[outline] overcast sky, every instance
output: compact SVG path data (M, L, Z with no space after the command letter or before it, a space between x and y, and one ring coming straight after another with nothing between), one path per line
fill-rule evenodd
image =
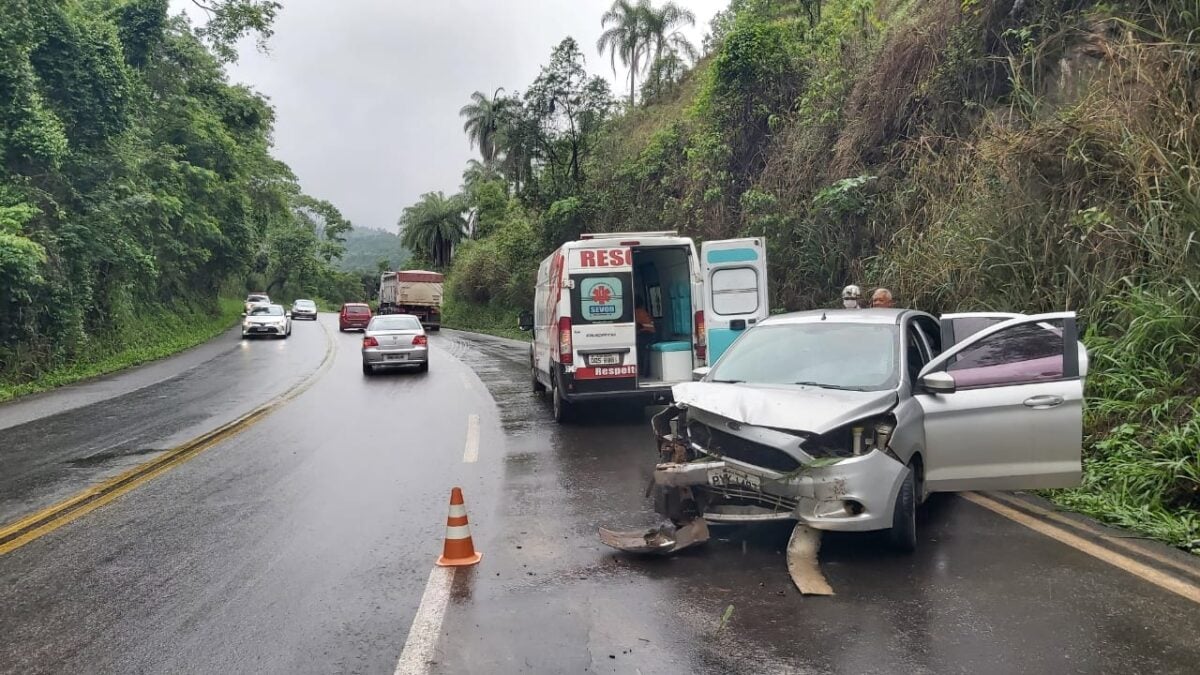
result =
M601 32L600 18L613 0L282 0L284 7L276 22L269 54L260 54L248 44L239 62L230 68L231 80L250 85L271 100L277 115L275 130L276 156L291 166L308 194L332 201L354 224L392 230L402 209L427 191L457 192L466 160L476 155L469 147L457 112L476 89L490 94L498 87L523 91L546 62L553 47L568 35L577 39L586 57L589 71L613 79L609 58L598 55L594 45ZM698 21L689 34L698 47L712 16L727 5L729 0L675 0L695 13ZM175 10L188 8L190 0L171 0Z

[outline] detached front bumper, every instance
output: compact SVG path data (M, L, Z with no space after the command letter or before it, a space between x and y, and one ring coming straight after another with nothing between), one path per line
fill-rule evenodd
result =
M843 459L834 464L822 466L805 466L786 474L765 469L734 460L707 455L695 462L658 464L653 479L662 488L690 488L699 498L705 520L716 523L744 523L783 520L796 520L816 529L835 531L868 531L891 528L893 521L893 507L907 468L889 455L875 449L864 455Z

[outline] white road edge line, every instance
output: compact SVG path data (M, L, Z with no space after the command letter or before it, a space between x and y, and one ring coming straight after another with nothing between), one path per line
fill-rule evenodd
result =
M419 606L410 628L405 644L394 671L394 675L421 675L428 672L440 635L449 600L456 567L434 567L431 572Z
M478 460L479 450L479 416L475 414L471 414L468 418L468 423L466 441L463 459L463 463L474 463Z

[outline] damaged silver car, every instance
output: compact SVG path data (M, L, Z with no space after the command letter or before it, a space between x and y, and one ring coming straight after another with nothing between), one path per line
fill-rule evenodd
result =
M790 519L821 531L884 531L895 548L912 551L916 544L915 509L931 492L1052 488L1078 485L1081 475L1082 395L1087 355L1079 341L1073 312L1029 316L974 313L937 318L922 312L899 309L803 311L769 318L740 337L711 370L698 369L699 381L674 386L675 403L653 419L661 456L654 475L657 511L684 533L696 521L727 524ZM674 550L668 538L658 548Z

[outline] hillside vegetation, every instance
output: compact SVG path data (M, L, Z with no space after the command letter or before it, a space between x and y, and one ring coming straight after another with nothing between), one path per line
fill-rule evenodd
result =
M469 170L463 190L478 219L479 238L459 246L449 273L454 302L488 306L487 316L506 316L531 302L533 273L542 255L584 231L674 229L705 239L747 235L766 236L770 245L772 305L781 310L833 305L844 283L891 287L903 305L929 310L1077 310L1084 319L1092 364L1087 386L1085 486L1053 494L1058 503L1200 552L1200 251L1196 239L1200 213L1200 43L1200 8L1192 0L796 0L736 0L714 20L706 54L690 69L650 69L636 104L619 107L606 89L564 77L562 48L524 96L480 97L491 109L470 112L484 163ZM571 105L539 107L538 93L548 86Z
M344 249L341 258L335 262L336 268L345 272L376 273L381 265L386 269L403 269L410 258L410 254L404 247L399 236L391 232L365 227L358 227L345 234L343 243Z
M264 290L281 299L304 295L338 299L362 295L360 278L332 269L350 225L332 204L303 194L291 170L269 154L274 111L259 94L228 82L222 63L233 59L235 42L244 35L268 36L278 3L260 0L217 0L205 3L209 21L195 30L184 16L169 16L167 0L0 0L0 392L26 391L163 355L208 337L234 319L218 296L239 297L249 289Z

